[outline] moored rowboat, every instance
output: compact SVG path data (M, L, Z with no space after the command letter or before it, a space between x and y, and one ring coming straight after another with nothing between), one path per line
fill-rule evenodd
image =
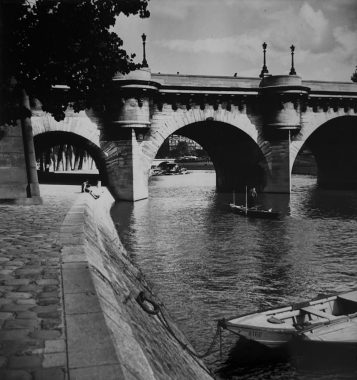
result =
M222 322L222 327L244 338L255 341L268 347L273 348L281 347L289 342L295 336L304 341L310 340L330 342L338 342L342 343L351 342L357 343L357 290L346 293L329 296L321 297L308 301L297 304L277 307L231 318Z

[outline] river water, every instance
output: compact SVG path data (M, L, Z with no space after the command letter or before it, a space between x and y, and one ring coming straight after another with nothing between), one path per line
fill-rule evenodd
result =
M135 203L119 202L112 207L112 217L117 226L120 238L134 263L141 268L150 284L195 349L201 354L209 347L216 329L216 321L222 318L250 312L263 308L310 299L321 293L325 294L349 290L357 286L356 270L357 266L357 192L324 190L317 187L315 177L294 175L292 179L292 191L291 195L273 194L258 194L257 204L283 212L280 220L251 219L230 213L227 204L232 203L232 194L218 194L215 189L215 172L195 171L187 175L150 177L149 198ZM320 379L357 379L357 367L354 362L351 368L328 367L325 362L310 366L300 366L280 354L273 355L258 347L246 345L231 333L224 331L222 338L222 359L218 344L212 354L204 360L216 379L297 379L301 380ZM236 194L236 204L245 204L245 194Z

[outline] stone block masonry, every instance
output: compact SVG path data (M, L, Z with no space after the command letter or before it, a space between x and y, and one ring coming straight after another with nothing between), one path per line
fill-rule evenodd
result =
M19 379L32 380L42 379L65 380L68 372L63 311L63 296L61 274L61 246L57 244L60 228L67 214L78 195L73 186L45 186L40 189L44 194L44 204L40 206L20 206L0 205L0 372L0 379Z
M212 378L202 362L194 360L170 335L157 317L144 312L135 300L140 291L144 290L148 296L161 305L166 318L178 337L187 344L187 339L177 328L165 308L148 287L142 274L130 261L119 239L109 214L113 199L107 190L102 188L102 194L98 201L86 194L79 194L80 187L66 186L41 186L41 194L44 199L44 206L0 206L0 379L56 379L70 380L93 379L97 380L126 379L148 380L187 379L207 380Z

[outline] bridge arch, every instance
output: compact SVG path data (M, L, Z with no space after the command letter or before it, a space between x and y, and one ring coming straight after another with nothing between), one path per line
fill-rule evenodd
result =
M246 185L254 186L260 189L264 188L271 177L269 165L260 146L263 139L258 128L252 122L245 112L240 112L237 106L229 111L220 107L216 110L211 107L200 108L196 107L186 110L185 106L173 111L171 105L165 105L162 112L155 112L153 116L150 130L146 135L141 146L144 153L147 157L147 170L160 147L169 136L174 133L190 138L202 146L210 156L215 166L217 187L221 191L226 191L234 189L238 191L244 191Z
M77 114L69 111L66 116L64 120L57 122L53 117L48 114L42 113L40 115L36 115L31 118L33 133L34 137L40 134L48 132L66 132L74 134L72 135L77 135L89 141L98 147L100 147L99 140L99 131L96 124L92 123L83 111Z
M154 158L158 150L157 145L161 146L165 139L181 128L197 122L216 121L231 125L241 130L247 134L256 142L258 141L258 128L252 123L247 114L238 110L238 107L232 107L231 111L219 107L218 110L214 110L213 107L207 107L203 110L198 107L191 108L190 110L186 110L185 106L181 106L177 111L173 111L171 105L165 104L161 113L157 111L153 114L150 131L146 135L143 144L143 148L150 146L155 148L150 150Z
M326 112L307 112L304 114L302 114L302 127L300 131L293 139L291 143L290 156L290 171L291 171L297 155L303 145L315 131L326 123L332 120L347 117L356 117L357 115L353 108L346 111L342 108L339 108L338 112L334 112L331 108Z
M304 141L311 151L315 158L318 170L317 178L317 182L320 186L338 189L355 188L357 185L357 118L355 113L350 112L343 114L329 114L325 116L319 115L314 119L315 123L311 122L305 132Z
M68 144L74 146L80 147L86 151L93 159L99 171L101 178L104 184L107 180L106 164L105 162L106 156L100 147L99 138L99 131L96 124L92 123L85 113L83 112L77 114L70 114L63 121L57 122L50 115L43 113L42 115L31 117L35 147L37 157L42 153L54 146Z

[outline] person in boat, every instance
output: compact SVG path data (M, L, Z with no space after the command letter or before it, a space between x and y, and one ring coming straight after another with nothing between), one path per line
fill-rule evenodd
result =
M92 190L89 181L90 180L86 180L82 185L82 192L86 192L90 194L93 198L97 199L101 196L95 194Z
M253 189L250 189L248 200L248 208L252 208L255 207L256 200L257 196L257 192L256 192L255 188L251 188Z

